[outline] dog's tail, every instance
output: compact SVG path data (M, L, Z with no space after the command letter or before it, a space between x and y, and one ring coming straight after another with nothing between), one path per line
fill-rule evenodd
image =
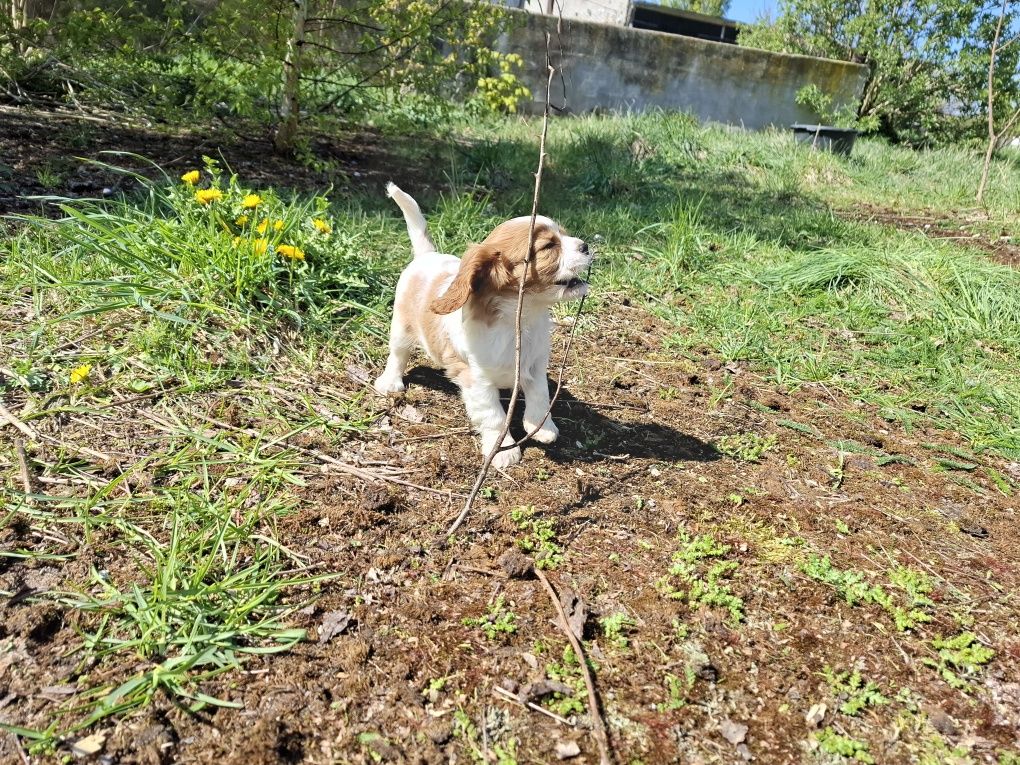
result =
M422 214L416 201L390 181L387 185L387 193L397 204L402 209L412 246L414 257L436 252L436 248L428 233L426 221Z

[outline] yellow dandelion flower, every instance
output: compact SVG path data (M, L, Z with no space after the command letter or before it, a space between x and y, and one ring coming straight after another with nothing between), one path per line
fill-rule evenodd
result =
M256 231L260 234L266 233L269 223L268 219L260 222L256 227Z
M223 194L219 189L211 188L209 189L200 189L195 192L195 200L200 204L207 205L222 198Z
M91 365L87 364L83 364L72 370L69 377L71 384L79 384L88 378L92 369Z
M253 240L252 244L254 252L259 255L264 254L267 250L269 244L268 239L262 238L257 239Z
M276 247L276 252L287 258L294 260L305 260L305 254L302 250L295 246L287 245L280 245Z
M242 199L241 205L243 209L252 209L258 206L263 201L261 196L257 194L248 194Z
M284 226L284 221L279 219L278 219L273 222L273 227L274 231L281 231Z
M193 186L199 181L200 177L200 171L196 170L191 170L181 176L181 179L185 184Z
M248 223L249 219L248 215L243 214L238 216L235 221L235 225L240 226L244 226Z
M315 218L312 220L312 224L317 231L321 234L329 234L332 230L328 223L324 220L319 218Z

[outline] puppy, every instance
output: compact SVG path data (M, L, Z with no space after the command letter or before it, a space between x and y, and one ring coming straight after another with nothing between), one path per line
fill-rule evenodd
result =
M462 258L436 252L417 202L391 182L386 190L403 212L413 249L413 261L403 270L397 285L386 367L373 386L382 396L405 390L402 377L410 354L417 345L459 386L470 421L480 436L483 454L488 454L499 436L505 417L498 390L513 387L515 360L515 320L519 286L523 278L525 289L522 317L521 385L525 398L524 424L528 433L539 427L533 438L545 444L554 442L559 430L547 412L550 402L547 374L550 352L551 324L550 307L555 303L577 299L587 294L588 284L578 277L592 262L593 256L584 240L568 236L558 224L542 215L536 219L532 263L525 274L531 216L515 218L498 225L482 243L470 246ZM503 468L521 461L519 447L499 452L491 464ZM515 440L507 433L502 445L507 447Z

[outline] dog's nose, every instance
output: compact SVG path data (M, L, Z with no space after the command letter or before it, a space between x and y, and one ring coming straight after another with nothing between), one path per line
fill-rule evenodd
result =
M585 254L589 254L589 247L586 242L582 241L579 247L580 253Z

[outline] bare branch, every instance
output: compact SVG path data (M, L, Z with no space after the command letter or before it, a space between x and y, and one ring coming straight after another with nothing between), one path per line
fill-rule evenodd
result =
M536 174L527 253L524 265L524 274L520 280L515 317L515 350L514 383L503 425L491 449L485 458L472 489L462 510L447 531L447 536L452 535L460 526L468 515L486 477L495 455L501 451L501 445L508 431L520 390L522 335L522 318L526 277L533 261L535 228L542 178L546 156L545 150L550 110L551 84L556 70L552 65L549 52L550 34L546 32L546 60L548 73L541 134L539 162Z
M605 725L601 715L598 699L593 679L580 642L570 627L569 622L558 595L546 576L539 568L535 567L534 572L549 595L552 601L558 617L558 626L566 635L573 649L582 672L587 690L589 713L592 723L592 733L598 746L600 755L600 765L611 765L612 761Z

